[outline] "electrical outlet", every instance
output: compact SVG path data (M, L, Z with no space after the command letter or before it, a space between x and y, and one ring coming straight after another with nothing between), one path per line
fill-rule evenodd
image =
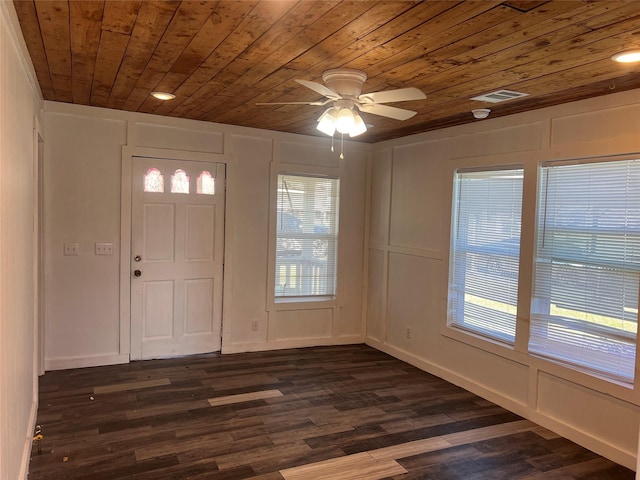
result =
M406 339L411 340L411 330L408 326L406 329Z
M255 332L259 330L259 322L255 320L251 322L251 331Z

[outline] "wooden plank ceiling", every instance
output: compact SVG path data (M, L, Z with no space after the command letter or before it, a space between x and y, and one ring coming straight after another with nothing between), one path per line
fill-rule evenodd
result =
M357 68L368 74L363 93L411 86L421 89L428 99L392 104L419 112L404 122L363 113L370 130L355 140L373 142L473 121L472 108L491 108L493 117L640 87L640 64L622 65L609 60L613 53L640 47L640 2L635 0L469 1L329 1L291 0L186 1L110 0L105 1L13 0L45 100L58 101L320 136L314 125L324 106L256 106L256 102L317 101L322 96L294 81L298 78L322 83L322 71L334 68ZM522 98L496 104L473 101L469 98L502 88L530 94ZM177 98L164 103L150 96L151 91L173 92Z

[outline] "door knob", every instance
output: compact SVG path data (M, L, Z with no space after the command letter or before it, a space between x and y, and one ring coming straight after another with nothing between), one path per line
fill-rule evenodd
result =
M141 270L135 270L134 272L134 276L136 277L140 277L142 274Z

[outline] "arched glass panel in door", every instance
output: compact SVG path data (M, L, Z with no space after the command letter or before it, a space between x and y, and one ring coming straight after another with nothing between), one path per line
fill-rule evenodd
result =
M197 193L200 194L210 195L214 195L215 191L215 180L208 171L204 171L200 173L197 179Z
M174 173L171 178L171 193L189 193L189 177L183 169L177 169Z
M161 173L157 168L150 168L147 172L144 178L144 192L151 192L164 193L164 177Z

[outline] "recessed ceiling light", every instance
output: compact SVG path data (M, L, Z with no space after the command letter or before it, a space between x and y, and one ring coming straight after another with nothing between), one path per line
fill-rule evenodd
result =
M163 100L170 100L175 98L175 95L165 92L151 92L151 95L158 99Z
M630 50L628 51L621 52L612 56L611 59L617 62L623 63L627 63L640 62L640 50Z

